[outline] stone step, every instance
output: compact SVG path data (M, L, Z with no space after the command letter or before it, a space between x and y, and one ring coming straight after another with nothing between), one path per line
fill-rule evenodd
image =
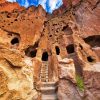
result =
M57 100L57 95L55 94L51 94L53 95L42 95L41 100Z
M55 87L41 87L40 89L42 94L54 94L55 93L57 88Z
M42 82L41 85L41 87L56 87L57 86L57 82Z
M45 91L54 90L57 88L55 87L41 87L41 91Z
M42 95L51 95L56 93L56 90L50 90L46 91L41 91Z

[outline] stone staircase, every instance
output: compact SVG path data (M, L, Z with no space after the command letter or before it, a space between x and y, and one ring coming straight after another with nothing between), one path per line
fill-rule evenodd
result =
M44 61L43 62L41 68L40 78L41 82L41 85L40 90L42 94L41 96L41 100L57 100L56 89L57 91L57 83L55 82L49 82L48 77L48 62Z
M41 100L57 100L56 89L57 91L57 84L54 82L42 82L41 91L42 95Z

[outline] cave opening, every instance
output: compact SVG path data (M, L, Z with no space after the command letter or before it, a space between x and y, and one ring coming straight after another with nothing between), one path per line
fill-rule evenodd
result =
M55 47L56 51L56 54L59 55L60 54L60 50L58 46Z
M62 31L63 31L68 35L72 35L73 33L72 29L67 25L63 27Z
M94 59L90 56L87 57L88 62L94 62Z
M69 54L74 53L74 44L71 44L67 46L66 49L68 53Z
M100 47L100 35L92 35L94 36L90 36L86 38L84 38L84 41L92 47Z
M36 57L37 50L32 50L34 51L30 51L30 57L33 57L31 58Z
M35 49L31 46L29 47L25 50L25 55L32 58L36 57L37 51L37 49Z
M46 52L45 51L42 55L42 61L48 61L48 53Z
M15 37L11 40L11 44L14 45L19 43L19 39L16 37Z
M84 39L87 43L88 42L93 41L95 37L94 36L90 36Z
M83 47L80 43L79 46L81 49L82 51L83 49Z

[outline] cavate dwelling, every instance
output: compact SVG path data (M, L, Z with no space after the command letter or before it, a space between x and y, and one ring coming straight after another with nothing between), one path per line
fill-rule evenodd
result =
M37 0L38 1L36 4L36 0L16 0L11 2L6 0L0 0L0 100L100 100L100 0L50 0L46 0L41 2L41 0ZM59 7L56 6L59 5ZM55 6L55 9L53 7Z

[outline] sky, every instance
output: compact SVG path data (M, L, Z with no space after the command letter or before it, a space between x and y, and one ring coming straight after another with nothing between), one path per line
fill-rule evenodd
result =
M52 11L58 8L63 4L62 0L8 0L6 1L13 2L17 2L22 6L26 7L26 8L33 5L36 6L40 5L39 4L43 6L43 7L47 12L52 13Z

